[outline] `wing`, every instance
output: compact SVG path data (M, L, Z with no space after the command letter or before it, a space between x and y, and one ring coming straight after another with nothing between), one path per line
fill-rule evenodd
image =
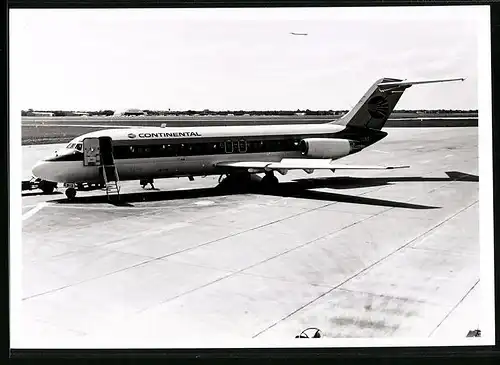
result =
M242 170L245 169L252 173L271 171L275 170L285 174L288 170L301 169L309 173L317 169L322 169L335 170L339 169L352 170L362 170L366 169L377 170L407 168L410 166L387 166L365 165L349 165L333 163L333 160L329 159L307 159L283 159L279 162L246 161L221 162L216 164L216 166L225 168Z

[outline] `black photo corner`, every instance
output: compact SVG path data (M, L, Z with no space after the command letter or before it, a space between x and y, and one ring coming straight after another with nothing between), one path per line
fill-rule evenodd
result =
M256 361L275 359L289 359L303 361L312 360L329 360L334 359L341 362L386 363L412 363L429 362L438 364L459 363L489 364L500 363L500 322L498 313L500 313L498 294L500 293L500 246L499 242L500 220L499 200L500 178L499 174L500 150L500 3L481 1L383 1L344 0L331 1L175 1L147 0L143 1L53 0L7 0L1 7L2 42L0 48L2 71L2 95L0 103L0 110L2 114L2 151L0 155L0 164L3 168L1 175L0 189L2 197L2 220L0 230L2 234L3 286L1 327L5 346L1 357L15 359L111 359L115 358L132 359L195 359L213 360L226 358ZM342 348L309 347L312 342L325 336L321 328L309 327L294 334L298 348L228 348L206 349L12 349L10 342L9 287L10 253L9 246L22 244L11 240L9 221L21 218L10 216L9 205L10 177L9 122L11 114L19 111L9 109L9 11L15 9L51 9L64 8L77 10L87 8L181 8L241 7L245 8L260 7L329 7L394 6L442 6L444 5L489 5L491 21L491 54L492 132L494 224L494 237L481 237L481 240L494 240L495 314L496 346L436 347ZM481 328L471 328L463 337L481 337ZM308 346L300 348L302 341L308 341ZM46 92L50 92L49 84ZM150 183L144 179L144 184Z

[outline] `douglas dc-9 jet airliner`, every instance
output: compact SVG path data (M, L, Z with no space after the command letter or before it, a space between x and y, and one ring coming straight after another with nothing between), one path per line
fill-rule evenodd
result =
M463 78L419 81L413 82L390 78L382 78L374 83L352 110L338 120L316 124L185 127L181 128L165 127L144 127L101 130L85 134L74 139L63 149L37 163L32 170L34 176L42 180L40 187L45 192L51 192L57 183L65 183L67 199L74 199L77 189L105 187L108 195L120 192L119 180L140 180L141 185L152 184L154 178L187 177L192 180L194 176L220 175L233 182L241 182L255 174L265 174L260 183L267 187L277 187L278 180L274 173L286 174L290 170L298 169L310 173L318 169L336 170L363 169L391 169L409 166L361 166L338 164L334 160L356 153L384 138L388 134L381 130L405 90L413 85L464 80Z

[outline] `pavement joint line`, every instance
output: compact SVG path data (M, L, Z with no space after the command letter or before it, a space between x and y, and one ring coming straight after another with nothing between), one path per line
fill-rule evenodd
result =
M147 256L138 255L134 254L127 254L132 255L140 257L144 257L146 260L125 268L113 271L100 276L90 278L73 283L67 284L63 286L51 289L44 292L35 294L22 298L22 301L28 300L37 297L44 295L53 293L64 289L91 281L108 276L109 275L137 267L149 262L153 260L148 260Z
M411 246L406 248L417 251L421 251L436 252L449 254L457 256L478 256L479 254L480 253L469 252L463 251L465 252L458 252L447 249L430 248L426 248L418 247Z
M161 233L167 231L173 230L179 228L183 228L181 227L170 229L166 229L168 228L154 230L150 232L145 233L145 231L140 232L132 235L130 235L125 238L121 238L110 241L104 243L99 245L87 246L80 246L77 250L70 252L73 253L79 252L84 251L94 248L101 248L121 242L132 238L132 239L143 236L146 234L150 234L152 235ZM190 224L196 223L207 218L206 217L202 218L189 220L189 219L183 222ZM119 220L126 220L131 217L122 217L114 220L114 221ZM121 251L105 248L111 251L117 252L121 252ZM64 252L63 254L52 256L53 258L61 256L65 254ZM85 230L85 228L77 228L77 230ZM69 229L74 230L74 227Z
M70 284L57 288L52 289L41 293L35 294L24 298L21 300L27 300L32 298L62 290L69 287L78 285L83 283L101 278L143 265L153 261L163 259L170 256L190 250L210 244L221 240L235 236L239 234L247 232L267 226L286 219L292 218L296 216L310 212L328 205L336 204L339 202L335 202L324 205L320 207L316 207L304 212L300 212L288 217L284 218L256 227L240 232L218 239L193 247L170 254L146 260L128 267L113 271L97 277L90 278L85 280ZM147 256L132 254L133 255L147 258ZM227 276L230 276L239 272L235 272ZM84 250L92 248L90 247L86 247ZM81 250L71 252L73 253L81 251ZM162 302L157 305L164 304ZM100 248L103 246L97 246ZM217 282L218 280L214 281Z
M22 209L34 207L38 204L30 204L28 205L24 205L23 204Z
M320 295L316 298L295 310L284 317L263 330L251 337L254 338L258 336L264 332L274 327L279 323L283 321L320 299L332 292L334 290L344 285L348 282L360 275L368 271L380 263L398 252L402 250L416 240L430 231L440 226L455 216L459 214L463 211L467 209L475 203L474 203L462 209L458 212L450 217L449 217L433 227L422 234L412 239L392 252L364 268L358 272L348 278L330 290Z
M246 233L266 227L295 217L312 212L313 211L318 210L331 205L337 204L340 202L332 202L334 203L329 203L293 214L292 215L269 222L238 232L236 232L227 236L217 239L195 246L166 255L158 257L156 258L160 259L165 258L173 255L186 252L192 250L226 239L231 238L238 235Z
M150 307L144 309L138 313L148 310L152 308L160 306L166 303L174 300L180 297L191 293L204 288L208 286L216 283L232 276L243 273L245 270L279 256L292 250L306 245L315 241L315 240L309 242L286 251L272 257L239 270L235 271L230 270L230 273L227 275L205 284L171 298L169 298ZM184 250L180 251L176 253L162 256L155 259L156 260L160 260L176 254L190 250L212 243L210 242L205 244ZM222 240L233 236L239 234L239 233L214 241L214 242ZM255 227L244 232L239 232L243 233L262 227ZM308 211L316 210L320 208L314 208ZM300 213L293 216L298 215L305 213ZM212 267L207 267L208 268L215 269ZM293 217L292 215L291 217L285 218L286 219ZM339 202L337 202L330 204L335 204ZM262 226L266 226L270 224L268 224ZM276 222L272 222L271 224Z
M47 202L42 202L37 204L36 205L36 206L24 214L22 216L22 220L24 221L29 218L33 216L38 212L45 207L47 207L51 204Z
M446 315L442 320L431 332L428 337L431 337L434 333L444 322L456 309L465 299L472 291L478 284L480 281L480 279L478 279L475 283L466 293Z
M131 266L121 269L96 277L84 280L76 283L70 284L64 286L23 298L25 300L60 290L94 280L123 271L143 265L153 261L162 259L181 253L211 244L244 233L265 227L276 223L288 219L333 205L340 202L333 202L309 209L309 210L302 211L287 217L239 232L214 240L170 254L150 259L149 256L138 255L149 259ZM289 252L314 242L324 237L319 238L311 241L275 256L267 259L263 261L242 269L227 276L239 273L252 267ZM333 232L328 233L325 237L331 234L337 233L341 230L348 228L358 223L379 215L395 208L394 207L390 207L375 214ZM358 195L359 196L374 192L389 187L384 185L378 188ZM79 250L73 251L72 254L84 250L90 249L93 247L86 247ZM107 245L121 241L119 240L111 243L98 246L100 248ZM413 201L416 198L411 198L405 202ZM115 252L119 252L121 251L109 250ZM287 197L283 197L279 200L286 198ZM124 217L125 219L129 217Z
M152 306L135 313L140 313L155 307L157 307L174 300L184 295L186 295L218 282L235 275L240 274L246 275L242 272L244 271L287 253L299 248L303 247L316 241L331 234L337 233L337 232L357 224L374 216L372 215L361 220L353 223L334 232L331 232L323 236L311 241L309 241L303 244L281 253L273 256L264 260L246 267L242 269L236 271L232 271L227 275L217 279L211 282L183 293L176 296L163 301ZM331 286L325 286L315 285L304 283L306 285L325 288L331 288ZM164 259L169 256L172 256L173 254L160 257L156 259ZM392 208L388 208L377 214L376 215L380 214ZM323 207L319 207L309 210L312 211ZM326 205L336 204L339 202L336 202L329 204ZM274 280L280 280L275 278L268 278ZM212 267L206 267L208 268L215 269ZM331 290L327 291L330 292Z
M223 276L215 280L198 287L192 289L176 296L160 302L150 307L145 308L135 313L137 314L150 309L161 305L174 300L180 297L191 293L213 284L240 273L252 267L268 260L268 259L236 271L226 270L219 269L211 267L205 267L212 269L229 272L228 275ZM243 233L272 224L277 222L272 222L259 227L255 227L251 229L231 235L225 237L220 239L215 240L212 242L207 243L171 254L166 255L155 258L154 259L145 261L131 267L122 269L114 272L103 275L99 277L90 279L72 285L77 285L87 281L96 280L103 277L114 274L118 272L128 270L126 269L132 268L143 265L156 260L161 260L173 255L193 249L215 242L228 238L232 237L238 234ZM309 210L305 212L300 212L289 217L278 220L279 221L310 212L328 205L337 204L339 202L333 202L320 207L316 207ZM363 220L371 218L372 217L368 217ZM304 245L311 243L312 242L308 242ZM359 221L354 223L354 224L359 223Z
M165 258L174 254L167 255L144 261L137 264L102 275L101 276L88 279L44 292L24 298L22 299L25 300L64 289L73 286L114 274L123 271L147 264L149 262ZM301 212L294 214L293 215L240 232L191 248L177 252L175 254L193 249L228 238L247 232L261 228L288 219L317 210L339 203L340 202L333 202ZM377 264L379 262L376 262L369 266L337 286L318 297L269 327L258 333L255 337L266 331L295 313L309 305L353 278ZM191 291L181 294L184 295L202 288L241 272L261 263L261 262L227 275L203 286L195 288ZM353 224L354 225L360 222L381 214L389 210L394 209L394 207L390 207ZM362 195L374 192L387 187L388 186L382 186L378 189L375 189L358 195ZM383 260L389 256L403 248L410 243L414 241L412 240L384 258L378 261ZM303 246L302 245L280 254L276 256L276 257ZM424 233L424 234L435 228L454 216L454 215L433 228ZM460 179L456 179L441 186L445 186ZM408 202L415 199L413 197L405 202ZM165 207L158 207L157 210L161 210ZM304 245L314 242L317 239L305 244ZM349 226L339 229L342 230L349 227ZM166 301L169 301L175 299L174 297ZM162 302L156 305L164 304L166 302ZM262 262L268 261L270 259L267 259Z

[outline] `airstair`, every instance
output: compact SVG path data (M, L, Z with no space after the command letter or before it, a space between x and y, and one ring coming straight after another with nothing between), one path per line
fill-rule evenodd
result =
M114 160L111 138L109 137L99 137L99 145L101 160L100 172L104 181L105 189L108 200L111 200L111 198L116 196L117 199L119 199L120 187L119 181L120 183L118 172Z

